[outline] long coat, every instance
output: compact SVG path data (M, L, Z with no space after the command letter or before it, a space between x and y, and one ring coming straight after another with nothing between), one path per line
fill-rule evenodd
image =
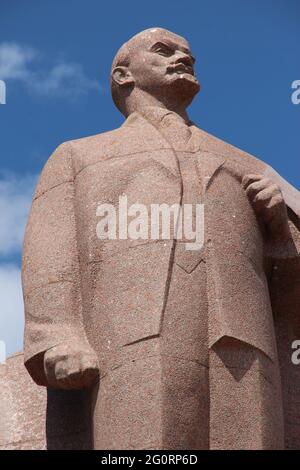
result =
M41 175L34 197L25 236L23 263L23 287L26 317L25 338L25 364L33 378L39 385L47 385L43 369L43 355L46 350L65 341L89 342L98 355L101 375L100 386L102 403L96 405L105 413L113 413L119 399L125 413L118 413L118 432L114 429L110 418L104 419L101 432L105 441L107 433L126 434L128 426L136 426L130 417L137 413L139 383L154 383L145 396L156 413L154 432L159 432L159 398L155 384L159 382L160 371L156 363L151 363L151 377L146 365L138 361L141 357L149 359L156 356L156 342L146 341L159 338L162 324L162 317L172 269L172 251L176 240L99 240L96 233L98 204L110 203L117 206L121 195L127 195L128 204L141 203L149 207L154 203L171 205L180 202L182 183L173 148L160 132L138 113L133 113L122 127L113 131L60 145L48 161ZM193 126L193 132L197 142L195 150L204 175L201 199L205 209L205 252L208 282L208 343L211 351L226 338L230 338L261 352L277 366L281 375L286 447L300 445L300 409L296 402L296 391L300 384L296 369L290 360L292 340L300 338L299 305L299 264L298 260L300 201L299 193L265 163ZM266 174L281 186L288 209L295 245L275 250L266 243L263 231L241 186L243 176L250 173ZM126 380L112 381L113 373L124 369ZM150 435L139 445L154 445ZM296 431L289 418L292 413L296 421ZM217 419L215 429L223 425ZM136 425L138 435L144 432ZM138 447L138 436L136 443L127 444Z

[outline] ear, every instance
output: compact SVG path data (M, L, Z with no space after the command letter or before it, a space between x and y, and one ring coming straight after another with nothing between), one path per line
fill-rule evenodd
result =
M134 83L134 80L132 75L128 68L124 66L118 66L113 69L112 74L112 80L117 84L120 86L129 85Z

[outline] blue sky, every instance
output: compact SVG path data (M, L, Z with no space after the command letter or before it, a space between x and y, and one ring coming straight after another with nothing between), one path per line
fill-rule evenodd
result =
M109 75L112 59L119 46L134 34L149 27L161 26L185 36L189 41L196 59L196 71L203 88L190 109L190 117L203 129L257 156L267 162L291 183L300 190L299 128L300 118L300 106L292 103L292 82L300 80L299 59L300 29L300 0L221 0L157 1L145 2L133 0L108 2L97 0L34 0L0 0L1 27L0 32L0 79L5 80L7 89L6 105L0 105L0 205L1 213L0 236L0 339L6 342L8 355L22 348L23 315L20 282L20 261L23 232L32 193L37 177L50 154L60 142L105 131L119 126L124 119L113 106L109 89Z

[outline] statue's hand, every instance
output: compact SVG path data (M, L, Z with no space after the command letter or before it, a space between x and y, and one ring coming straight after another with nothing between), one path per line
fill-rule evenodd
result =
M290 235L286 205L280 188L268 178L255 174L245 175L242 181L242 185L257 215L266 227L267 234L273 242L285 241L289 239Z
M50 387L62 389L80 389L89 387L95 383L99 376L99 368L96 354L89 346L85 345L74 344L70 342L66 342L49 349L44 356L44 368L48 383Z

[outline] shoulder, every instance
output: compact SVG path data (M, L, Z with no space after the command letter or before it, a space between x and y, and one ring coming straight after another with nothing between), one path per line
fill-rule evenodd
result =
M256 157L198 128L196 129L200 138L200 147L203 151L219 155L224 158L226 168L240 179L247 174L254 173L261 174L270 179L276 184L278 185L282 192L287 205L293 212L298 222L300 229L300 195L299 191L283 178L268 164Z
M123 131L121 127L116 129L109 131L85 137L65 142L60 145L68 149L70 153L74 155L78 152L83 153L81 152L91 151L96 148L99 149L99 147L103 149L111 146L122 138Z
M38 182L35 194L35 199L50 189L65 183L72 183L77 172L77 168L81 166L81 162L90 155L106 154L108 150L114 148L114 142L120 142L120 129L106 132L73 140L66 141L58 145L45 164Z
M211 153L216 154L224 158L228 166L235 168L241 172L255 172L259 173L264 171L267 165L263 161L258 158L239 148L210 134L203 130L197 127L196 130L200 139L200 146L201 150L207 152Z

